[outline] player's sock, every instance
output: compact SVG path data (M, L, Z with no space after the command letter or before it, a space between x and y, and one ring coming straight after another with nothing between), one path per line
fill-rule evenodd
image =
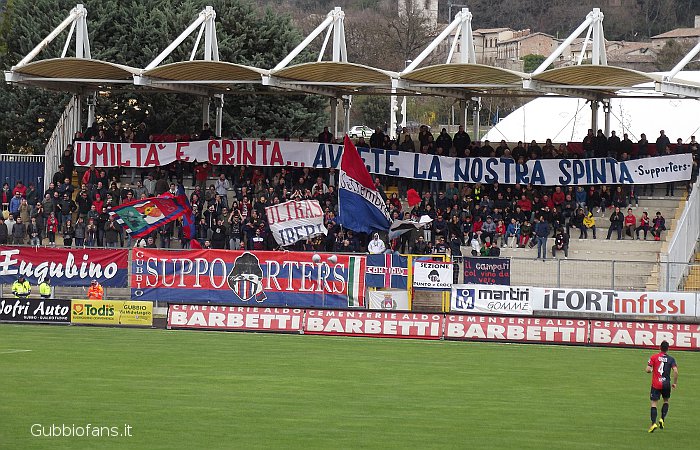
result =
M655 424L657 420L657 408L655 407L651 407L650 413L651 417L651 420L652 424Z
M664 420L668 412L669 406L669 404L667 403L662 404L661 417Z

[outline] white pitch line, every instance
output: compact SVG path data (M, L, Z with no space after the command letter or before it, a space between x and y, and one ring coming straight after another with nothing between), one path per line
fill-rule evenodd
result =
M5 350L0 350L0 354L10 354L17 353L30 352L33 350L25 349L9 349Z

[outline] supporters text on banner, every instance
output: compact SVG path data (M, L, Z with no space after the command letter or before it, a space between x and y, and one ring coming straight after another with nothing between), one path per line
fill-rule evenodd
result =
M17 322L42 323L70 323L70 316L71 304L70 300L21 299L0 299L0 321Z
M445 339L495 341L556 343L579 344L587 344L589 336L589 321L584 319L533 318L529 317L457 315L451 314L446 316L445 333Z
M117 249L105 250L99 249L24 247L14 247L0 246L0 284L12 284L19 275L23 275L31 285L35 286L47 278L51 278L51 284L55 286L89 286L92 279L96 279L105 287L127 287L128 255L128 249Z
M206 250L170 251L151 249L135 249L132 254L131 285L132 298L165 301L197 302L268 307L332 307L336 308L365 307L365 290L364 278L365 256L318 253L318 260L311 252L297 252Z
M429 181L514 184L555 185L648 184L688 180L692 173L692 154L683 154L662 156L619 162L611 158L531 160L523 164L517 164L513 159L494 157L471 157L459 158L372 148L358 148L359 154L370 173ZM339 168L343 152L342 145L248 139L250 140L217 140L167 143L132 143L74 142L76 166L117 167L155 167L167 165L177 160L188 162L207 161L214 165L287 166L325 168Z
M289 332L301 332L304 312L302 309L279 308L262 308L243 306L228 306L169 304L167 328L187 328L217 330L235 330Z
M463 261L464 265L464 284L485 284L510 285L510 259L506 258L470 257L465 257Z
M304 200L300 201L290 201L265 208L267 220L273 235L277 243L283 246L291 245L298 241L314 237L320 235L327 235L328 231L324 224L324 212L317 200Z
M492 314L505 314L532 315L533 311L531 303L531 287L517 287L493 285L460 284L452 286L450 311Z
M75 299L71 301L71 322L77 324L114 325L143 326L152 326L153 322L153 304L149 301L127 301L77 300Z

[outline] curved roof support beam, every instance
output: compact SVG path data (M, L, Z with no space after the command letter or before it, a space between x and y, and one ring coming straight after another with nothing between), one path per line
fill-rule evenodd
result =
M676 66L663 77L663 81L672 81L675 76L696 56L700 53L700 39L695 46L682 60L678 62Z
M91 55L87 27L87 11L83 4L77 4L70 12L67 18L60 24L15 66L13 66L12 70L19 68L28 64L62 32L69 26L71 26L67 40L64 48L62 58L65 54L74 30L76 30L76 57L90 59Z
M580 36L582 32L588 28L589 29L583 50L584 52L587 45L588 36L592 35L593 39L592 48L593 52L592 65L607 65L607 59L605 47L605 41L603 29L603 20L604 16L602 12L599 8L594 8L587 16L583 23L566 39L559 46L532 74L535 75L542 73L553 63L576 38Z
M145 68L146 71L155 68L164 60L197 28L201 26L192 55L194 55L201 39L201 35L204 34L205 40L204 59L218 61L219 59L217 42L216 37L215 23L216 13L212 6L207 6L189 26Z
M317 37L325 30L328 29L328 31L318 58L319 63L322 60L331 32L333 33L333 46L332 53L334 62L347 62L347 53L344 29L344 20L345 14L340 7L336 7L328 13L326 19L318 26L298 45L281 61L275 66L273 70L279 70L285 67L297 56Z
M472 15L467 8L463 8L457 14L454 19L412 62L401 73L406 73L411 71L418 67L452 32L457 29L447 62L450 62L456 44L461 35L466 36L466 45L462 44L462 50L460 53L460 62L465 63L476 63L475 53L471 23ZM466 52L463 50L466 46Z

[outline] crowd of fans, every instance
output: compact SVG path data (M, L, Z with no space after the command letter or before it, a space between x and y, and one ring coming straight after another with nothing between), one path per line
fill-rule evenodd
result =
M133 240L108 211L123 202L162 194L184 192L185 179L191 179L193 188L188 196L195 216L195 238L203 248L272 250L280 248L271 235L265 214L265 207L294 199L317 199L324 210L328 234L298 243L286 249L306 251L363 252L375 248L366 234L343 229L337 224L338 202L337 190L338 172L334 169L252 167L248 166L212 166L206 162L192 163L177 161L167 166L150 169L90 168L78 172L79 184L73 185L73 149L69 145L48 188L41 193L31 182L27 187L19 180L13 188L6 182L1 193L3 213L0 223L0 244L56 245L59 236L63 246L189 248L181 224L175 222L164 225L143 239ZM464 246L474 255L498 255L501 247L538 247L538 257L546 258L548 237L554 236L553 255L559 250L567 256L571 228L579 230L579 239L596 238L596 221L609 221L607 237L647 239L649 233L658 241L666 223L659 211L652 220L646 211L637 216L638 196L654 190L654 185L637 186L547 186L425 182L376 176L374 180L394 219L415 220L425 215L434 220L428 225L389 240L386 234L379 236L386 249L403 253L448 253L460 257ZM694 178L697 174L698 144L693 137L688 145L679 141L672 146L662 130L655 144L649 144L643 136L635 145L624 135L622 140L590 131L577 154L564 144L555 147L549 139L542 147L533 141L526 147L520 141L512 150L504 140L494 149L487 140L480 144L471 140L462 127L451 137L444 128L436 138L424 125L415 141L405 128L396 140L390 139L380 127L368 140L358 138L357 147L384 147L402 151L455 156L485 156L510 157L521 163L529 159L613 156L619 160L682 152L692 153L695 159ZM95 124L75 139L117 142L146 142L159 140L159 136L149 135L144 124L124 130L120 126L104 127ZM418 192L419 202L406 207L408 184ZM213 135L206 124L199 134L186 139L212 139ZM316 140L320 142L336 142L326 127ZM398 190L387 198L385 185L398 183ZM674 182L665 185L666 195L674 195Z

